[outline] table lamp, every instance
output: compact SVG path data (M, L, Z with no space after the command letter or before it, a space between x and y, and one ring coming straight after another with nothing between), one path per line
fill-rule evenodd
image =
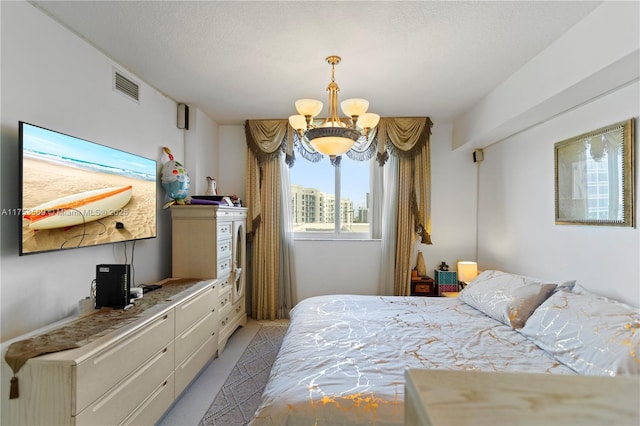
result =
M461 286L464 287L475 278L478 274L477 267L477 263L472 261L459 261L457 265L458 273L458 279L461 283Z

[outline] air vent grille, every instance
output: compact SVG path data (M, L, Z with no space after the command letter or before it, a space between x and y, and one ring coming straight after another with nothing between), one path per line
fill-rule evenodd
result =
M114 89L135 100L135 101L139 101L139 85L135 82L126 77L118 71L114 71Z

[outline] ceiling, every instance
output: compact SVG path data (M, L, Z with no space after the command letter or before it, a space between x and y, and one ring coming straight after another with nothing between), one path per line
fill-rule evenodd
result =
M176 101L197 107L219 124L241 124L247 119L284 118L295 113L294 101L299 98L317 98L326 103L326 88L332 72L324 57L338 54L343 60L336 68L336 81L341 89L340 98L361 97L370 100L370 111L385 116L429 116L435 120L453 120L471 107L494 88L597 7L600 2L574 1L434 1L430 2L302 1L290 2L254 1L34 1L35 5L85 39L134 75Z

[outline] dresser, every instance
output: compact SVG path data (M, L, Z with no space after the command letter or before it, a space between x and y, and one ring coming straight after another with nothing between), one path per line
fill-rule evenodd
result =
M218 346L218 283L214 280L183 282L177 286L166 280L162 282L163 288L148 294L135 303L141 303L128 311L105 308L88 316L68 319L47 329L2 344L2 425L83 425L154 424L173 403L207 363L216 355ZM9 396L9 383L13 373L4 357L12 344L35 340L37 344L48 344L51 340L74 334L78 335L77 348L55 352L29 359L16 373L19 395L12 400ZM88 338L81 332L87 329L100 330ZM155 295L158 302L149 303Z
M219 301L219 332L218 351L223 350L229 337L238 327L246 324L245 282L246 284L246 224L247 208L237 207L198 205L175 205L171 207L172 227L172 275L176 277L211 278L216 279L220 282Z

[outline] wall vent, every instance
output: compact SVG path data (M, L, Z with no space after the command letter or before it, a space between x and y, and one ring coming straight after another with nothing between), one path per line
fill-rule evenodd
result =
M113 89L125 95L138 102L139 102L139 84L128 78L118 71L114 70Z

